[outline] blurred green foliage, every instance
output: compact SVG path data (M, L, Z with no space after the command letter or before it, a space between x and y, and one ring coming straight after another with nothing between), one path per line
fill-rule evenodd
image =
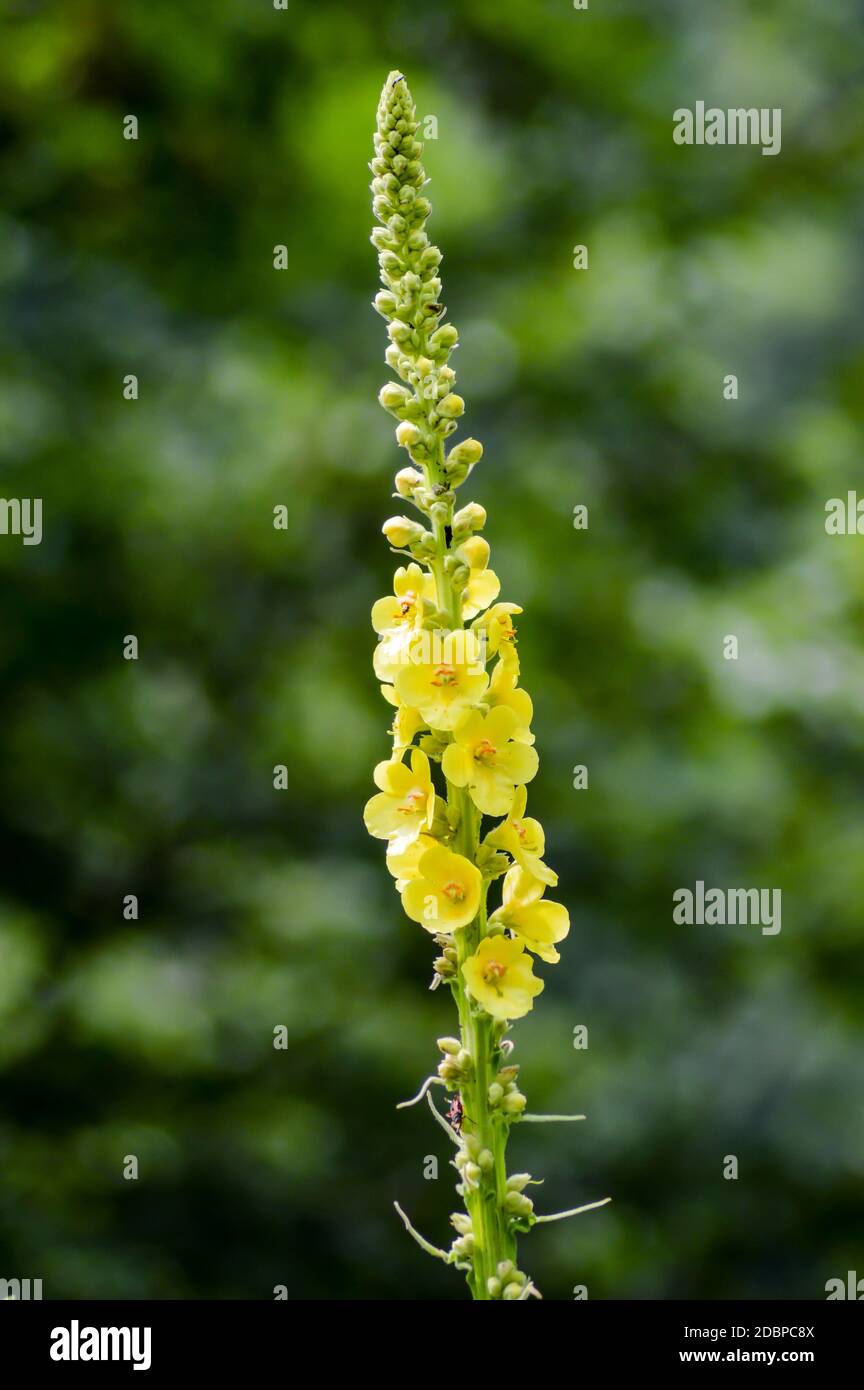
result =
M459 1277L419 1255L391 1210L396 1197L431 1240L444 1241L453 1198L446 1140L425 1112L393 1110L435 1063L434 1037L454 1027L448 998L428 993L429 939L407 923L360 815L390 719L371 672L370 603L388 588L392 559L379 535L400 455L374 395L386 377L367 187L375 104L386 71L400 65L439 132L425 152L469 427L488 451L463 497L482 501L504 596L524 604L519 646L543 762L531 796L575 922L560 966L515 1039L532 1108L588 1112L587 1124L514 1133L513 1160L547 1178L538 1210L613 1195L610 1209L533 1233L523 1261L548 1297L637 1298L822 1297L825 1280L861 1266L862 1084L861 968L864 565L860 539L825 536L824 502L861 482L863 29L855 0L815 8L808 0L617 0L575 13L567 0L272 5L269 0L10 0L0 47L0 445L4 495L44 498L44 543L0 537L4 883L0 943L0 1274L44 1279L46 1297L233 1297L412 1298L465 1297ZM673 145L672 111L697 102L782 107L783 152ZM671 892L694 883L782 888L783 932L673 926ZM741 641L738 663L720 657L725 633ZM740 1180L722 1180L723 1155L738 1155ZM440 1180L423 1181L425 1154L440 1156ZM740 400L722 400L727 372L739 374ZM574 244L589 245L589 270L572 269ZM125 1154L139 1156L140 1180L122 1180ZM589 766L589 790L572 789L573 765ZM275 764L288 765L290 791L272 789ZM140 400L121 397L128 372L140 376ZM121 659L127 633L140 640L138 663ZM573 531L575 504L589 506L589 530ZM128 893L141 899L137 923L121 916ZM139 117L138 141L121 138L127 113ZM578 1023L589 1026L589 1050L571 1047ZM277 504L288 505L288 531L271 526ZM288 270L272 268L277 243L288 246Z

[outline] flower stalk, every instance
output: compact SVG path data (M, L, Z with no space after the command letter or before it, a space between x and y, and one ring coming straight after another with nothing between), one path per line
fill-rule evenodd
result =
M396 474L396 495L414 508L422 520L394 515L381 528L392 549L407 561L396 569L392 593L374 604L371 620L379 638L373 661L384 697L394 709L391 756L375 768L376 793L364 808L367 830L386 843L387 862L408 917L431 934L437 947L432 987L450 988L458 1013L459 1037L438 1039L441 1062L409 1105L425 1097L456 1148L457 1191L466 1208L450 1217L457 1236L444 1252L420 1235L397 1203L399 1215L420 1248L464 1271L474 1299L514 1301L541 1296L517 1263L517 1236L538 1223L578 1214L608 1200L543 1218L524 1189L535 1181L527 1174L507 1175L506 1148L512 1126L520 1121L575 1120L582 1116L528 1116L508 1035L512 1022L529 1012L544 983L534 975L532 955L553 965L569 928L567 909L543 896L558 878L543 860L545 841L540 823L526 815L527 785L537 773L530 696L520 687L514 603L497 601L500 589L483 536L486 511L474 501L456 510L456 494L482 456L482 445L472 437L447 447L465 409L449 359L459 340L441 301L440 252L427 238L428 200L414 105L403 74L391 71L381 93L371 166L374 228L382 285L373 305L388 324L387 363L396 376L379 391L379 403L397 420L396 439L411 461ZM502 904L489 915L486 903L491 883L503 877ZM434 1102L432 1088L441 1084L452 1097L446 1120Z

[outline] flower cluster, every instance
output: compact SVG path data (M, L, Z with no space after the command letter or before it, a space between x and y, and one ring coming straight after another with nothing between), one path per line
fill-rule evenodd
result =
M403 75L392 72L380 97L372 172L374 232L383 287L373 303L388 325L387 363L398 380L383 385L378 401L398 422L395 433L411 462L396 474L396 491L420 519L398 515L385 522L382 532L400 558L391 593L374 603L371 622L378 637L373 669L393 710L391 758L375 768L377 792L364 809L368 833L386 842L387 863L408 918L432 934L439 949L433 984L451 987L459 1011L461 1038L439 1040L443 1060L428 1084L442 1084L458 1097L447 1122L432 1106L457 1146L456 1165L467 1212L454 1215L457 1238L446 1255L418 1237L421 1245L466 1270L475 1298L527 1298L537 1291L515 1265L515 1235L538 1221L525 1191L528 1175L507 1178L503 1159L509 1126L526 1112L507 1033L510 1023L528 1013L544 985L534 972L534 956L551 965L570 927L566 908L544 897L558 877L544 862L544 834L539 822L526 816L527 786L538 771L530 696L518 685L517 604L499 601L500 581L489 565L485 509L474 501L457 509L455 495L484 453L473 437L451 442L465 408L450 360L459 338L441 302L440 251L428 241L425 226L430 210L413 103ZM501 904L487 916L489 885L502 877Z

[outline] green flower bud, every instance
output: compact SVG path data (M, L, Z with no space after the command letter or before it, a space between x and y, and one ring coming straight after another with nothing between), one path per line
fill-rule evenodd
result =
M527 1173L511 1175L507 1180L507 1189L517 1192L521 1192L532 1180L531 1175Z
M462 1078L462 1070L453 1058L447 1057L442 1060L437 1069L437 1073L446 1084L450 1085L458 1084Z
M486 510L479 503L473 502L463 507L454 515L452 523L453 545L459 545L473 533L480 530L485 526L487 518Z
M427 534L421 525L409 518L403 517L391 517L383 524L382 531L389 543L397 549L404 549L422 540Z
M433 333L429 340L430 349L437 353L450 351L458 341L458 332L452 324L444 324Z
M395 344L403 344L410 341L413 331L410 326L399 319L393 319L388 326L388 334L391 340Z
M464 466L470 469L480 460L483 454L483 445L475 439L469 437L456 445L448 454L445 463L456 467Z
M511 1275L518 1272L513 1262L509 1260L498 1263L496 1271L497 1277L503 1282L510 1280Z
M422 473L410 466L399 470L395 477L395 484L398 494L407 499L411 499L415 492L416 488L422 485L424 481Z
M502 1085L507 1085L515 1080L519 1072L520 1068L518 1064L513 1064L500 1069L498 1073L498 1079Z
M384 317L391 318L395 315L397 308L397 300L393 294L385 290L380 290L373 301L373 305L378 313Z
M492 1082L488 1089L488 1100L490 1105L494 1107L499 1104L504 1096L504 1088L496 1082Z
M385 360L392 370L405 379L408 360L396 345L391 344L385 352Z
M487 1280L486 1288L491 1298L496 1299L500 1298L502 1290L502 1286L500 1280L491 1275Z
M483 1149L478 1156L478 1166L485 1172L489 1171L494 1168L495 1160L493 1153L488 1149Z
M468 566L461 562L453 567L451 575L452 586L455 593L461 593L466 588L470 578L470 571Z
M450 1215L450 1222L459 1234L463 1236L473 1234L473 1230L471 1218L465 1213L457 1212Z
M525 1110L527 1103L526 1097L518 1091L514 1091L503 1098L502 1109L508 1114L520 1114Z
M400 423L395 432L397 441L401 447L410 448L419 443L422 437L421 432L417 425L410 421L405 420Z
M464 399L456 393L450 393L441 400L437 407L438 413L445 418L450 419L454 419L459 417L464 413L465 405Z
M405 387L388 381L380 390L378 396L379 403L386 410L392 413L396 413L403 408L412 398L412 393Z
M521 1297L522 1291L522 1286L516 1283L511 1283L505 1287L501 1298L506 1301L516 1301Z
M461 1044L459 1040L449 1036L437 1039L437 1046L444 1054L454 1055L458 1054L461 1049Z

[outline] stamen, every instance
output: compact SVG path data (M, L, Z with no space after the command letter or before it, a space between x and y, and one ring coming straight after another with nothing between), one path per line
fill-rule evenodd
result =
M436 687L445 686L453 686L458 685L458 677L455 668L450 665L442 665L436 668L431 684Z

